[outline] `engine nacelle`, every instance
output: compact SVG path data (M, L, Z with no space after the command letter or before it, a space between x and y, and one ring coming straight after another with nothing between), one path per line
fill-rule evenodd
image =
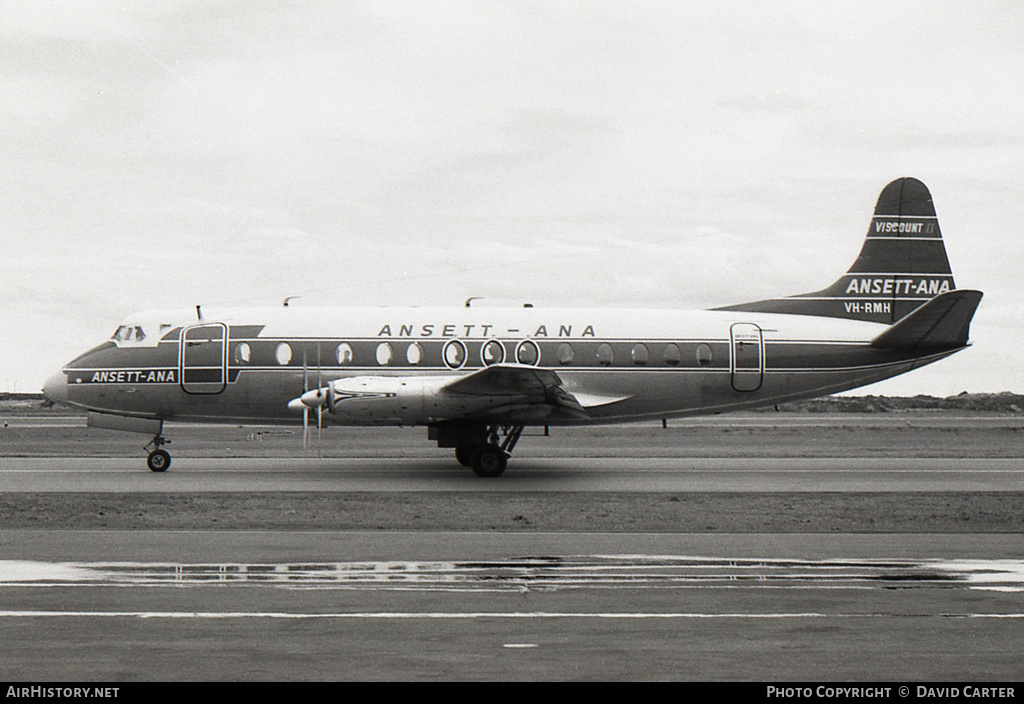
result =
M328 411L336 418L347 423L372 425L387 424L416 425L422 416L423 400L429 378L421 377L390 377L368 376L344 378L334 381L327 387L324 401Z
M510 412L516 417L522 415L529 416L530 422L541 421L536 404L524 409L525 395L507 394L452 393L443 388L459 377L444 376L400 377L362 376L338 379L323 387L309 391L288 405L294 410L322 407L340 422L355 425L422 425L463 418L472 415L485 418L490 415L499 420ZM542 415L547 415L551 408L542 408Z

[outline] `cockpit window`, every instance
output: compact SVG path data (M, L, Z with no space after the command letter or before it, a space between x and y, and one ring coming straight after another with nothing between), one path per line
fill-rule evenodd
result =
M148 336L143 326L137 325L120 325L110 339L115 342L118 346L130 345L151 346L155 345L158 341L154 337L152 342L148 342Z
M111 338L118 342L140 342L146 340L146 335L141 326L120 326Z

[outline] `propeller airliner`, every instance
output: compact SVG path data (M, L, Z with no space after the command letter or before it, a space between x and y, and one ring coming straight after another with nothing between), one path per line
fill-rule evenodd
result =
M168 470L171 460L163 433L165 421L245 424L304 423L362 426L427 426L428 437L482 477L500 476L525 427L616 423L726 412L837 393L896 376L952 355L968 346L969 326L983 294L955 286L929 190L915 178L900 178L882 189L861 252L851 268L831 286L815 292L700 311L459 307L449 308L330 308L296 307L176 310L141 313L122 321L111 338L73 360L43 385L46 399L87 411L89 426L151 434L147 466L156 473Z

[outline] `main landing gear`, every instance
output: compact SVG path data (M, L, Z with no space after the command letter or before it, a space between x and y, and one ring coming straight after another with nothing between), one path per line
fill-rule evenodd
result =
M166 451L160 448L165 444L170 444L170 441L165 439L159 431L148 444L144 448L154 447L147 457L147 466L151 471L160 473L165 471L171 466L171 455Z
M499 426L495 425L469 428L436 428L431 428L431 439L437 439L439 447L455 447L455 457L460 464L471 468L477 476L488 478L501 476L507 467L507 461L523 432L525 426Z

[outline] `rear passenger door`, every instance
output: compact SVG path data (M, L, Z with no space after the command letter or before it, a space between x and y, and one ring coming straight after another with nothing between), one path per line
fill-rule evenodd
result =
M750 392L758 390L762 386L764 369L764 356L762 331L757 325L749 323L736 323L731 326L730 333L730 366L732 387L737 391Z

